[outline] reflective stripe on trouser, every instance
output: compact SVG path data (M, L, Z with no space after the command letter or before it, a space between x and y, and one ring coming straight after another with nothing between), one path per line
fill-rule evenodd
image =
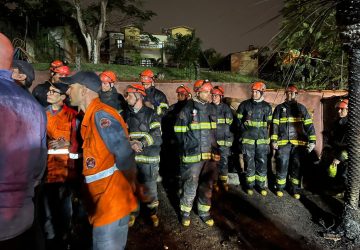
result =
M227 176L228 172L228 159L230 152L230 147L220 146L220 161L218 163L218 170L220 175L223 176Z
M265 187L266 182L267 170L267 160L269 152L270 152L268 144L261 144L257 145L243 144L242 149L243 156L245 168L246 181L248 188L252 188L256 185L261 188Z
M143 184L145 188L145 192L144 195L150 199L148 204L146 206L150 208L148 205L151 204L156 204L157 201L158 203L157 181L159 169L159 165L157 163L153 164L141 164L137 163L137 168L138 172L137 174L137 178L140 184Z
M212 188L217 175L217 171L216 162L210 160L206 160L197 163L187 164L182 164L180 167L180 171L182 183L182 189L183 191L180 198L180 206L181 212L189 213L191 211L195 197L198 197L197 203L204 205L211 206Z
M276 178L277 188L281 189L285 188L287 178L289 177L289 183L291 188L291 192L296 192L300 188L301 180L301 159L305 159L306 148L303 146L298 146L288 143L287 145L280 147L276 152Z

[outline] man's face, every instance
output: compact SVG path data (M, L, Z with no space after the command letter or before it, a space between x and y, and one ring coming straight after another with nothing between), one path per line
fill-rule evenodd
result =
M27 77L26 75L21 73L18 68L13 68L12 71L13 71L12 74L12 79L13 79L19 84L25 86L25 81Z
M292 101L296 100L296 96L297 96L296 92L292 92L288 91L287 93L286 91L286 100L291 101Z
M107 92L111 90L112 86L112 83L104 82L103 81L101 87L103 92Z
M129 106L133 107L135 105L137 101L136 94L134 93L130 93L126 92L124 96L125 96L125 99L129 105Z
M82 102L86 91L85 86L84 86L80 84L76 83L70 85L69 88L66 93L69 97L71 105L74 106L80 106L80 105Z
M142 86L143 85L145 89L149 89L151 87L151 83L148 83L142 82Z
M203 102L207 102L210 103L211 101L211 92L209 91L201 91L203 92L199 92L199 99L203 101Z
M219 105L221 101L221 96L217 94L213 94L212 97L212 102L217 105Z
M346 108L339 108L338 111L339 117L342 118L346 117L348 114L348 109Z
M51 104L58 104L62 103L65 98L65 95L62 95L59 89L57 89L52 86L50 86L49 91L47 93L47 102Z
M178 101L183 101L187 99L187 95L183 93L177 93L177 97Z
M252 90L252 93L251 98L254 100L259 100L261 98L262 94L260 91L256 90Z

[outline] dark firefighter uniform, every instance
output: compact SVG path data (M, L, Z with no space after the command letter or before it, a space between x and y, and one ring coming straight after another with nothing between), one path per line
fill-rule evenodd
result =
M154 109L159 116L163 116L167 109L169 108L167 99L165 94L161 91L157 89L153 86L151 86L151 87L145 90L146 94L146 96L144 98L144 102L150 102L154 107Z
M272 115L272 109L269 103L263 101L256 101L252 99L249 99L242 102L239 106L237 112L237 117L240 123L240 141L241 149L244 159L245 170L248 193L252 194L251 188L252 190L256 184L260 190L264 190L267 179L267 160L270 149L269 145L270 141L268 128L271 123ZM262 194L266 196L266 193Z
M162 142L161 135L161 130L160 119L153 109L144 106L136 113L133 108L129 106L126 111L126 120L129 132L130 140L137 140L141 142L143 148L142 152L136 152L135 159L138 171L138 181L146 187L146 194L151 200L146 204L150 212L150 215L155 215L159 205L156 180L158 176L160 157L160 147Z
M182 224L187 227L190 223L189 217L192 208L196 194L198 198L197 202L198 214L208 226L213 226L213 221L210 217L209 211L211 207L212 187L217 174L216 163L220 158L218 147L216 140L216 112L213 105L200 101L196 96L193 99L189 100L180 113L178 118L174 127L178 140L181 151L181 159L182 163L180 167L180 172L182 183L182 194L180 198L180 208L182 216Z
M276 182L277 188L281 193L281 194L277 196L282 196L282 192L286 185L287 177L289 177L291 188L290 190L296 199L300 198L298 191L301 181L301 159L306 155L306 148L310 143L315 144L316 140L315 130L312 119L305 106L293 100L294 101L286 101L275 108L273 115L271 138L272 143L277 143L278 149L276 152Z
M233 135L230 131L230 127L233 121L233 115L229 106L222 102L218 105L212 104L216 110L217 121L216 138L217 142L219 146L221 157L218 163L219 167L219 178L222 183L227 183L228 177L228 157L230 153L230 148L233 142Z

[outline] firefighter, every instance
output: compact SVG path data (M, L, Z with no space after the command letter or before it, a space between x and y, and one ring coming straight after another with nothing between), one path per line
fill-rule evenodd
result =
M72 214L72 192L71 188L72 182L76 181L76 175L75 160L78 149L77 134L77 122L76 118L77 112L65 105L66 93L68 85L59 82L52 83L47 94L47 101L50 105L46 108L47 120L48 161L47 164L47 171L45 176L44 197L44 204L45 218L44 227L47 241L52 244L61 244L63 240L69 240L70 229Z
M101 72L100 77L102 84L101 91L99 92L100 100L104 103L116 109L121 115L125 109L126 105L126 102L122 94L118 93L115 87L114 88L114 84L117 80L116 75L113 71L108 70Z
M176 191L174 193L178 192L179 188L179 178L180 180L179 171L180 161L179 154L178 145L175 133L174 128L178 115L187 102L192 96L191 89L183 84L182 84L176 88L177 98L178 101L170 106L166 114L162 118L162 134L163 142L161 148L161 156L160 173L163 178L163 185L167 186L168 190Z
M126 111L126 120L128 127L131 147L135 153L135 159L138 172L138 182L144 185L146 191L145 195L149 198L146 203L147 211L154 227L159 226L159 219L157 215L159 203L157 189L157 179L159 170L160 154L160 147L162 142L161 135L161 126L159 117L154 110L144 105L145 89L141 84L133 84L126 87L125 92L125 97L128 104L128 107ZM130 217L129 226L134 224L137 213L133 213Z
M146 96L144 100L145 105L154 109L155 109L156 113L161 117L165 114L166 110L169 108L168 103L168 101L165 94L154 86L154 73L149 69L145 69L147 70L142 71L140 75L140 80L145 89L146 92Z
M70 68L67 66L63 65L63 64L60 60L56 60L51 63L50 70L50 79L41 84L37 85L33 90L32 93L33 95L43 107L47 107L49 105L47 102L47 93L51 85L51 83L59 82L59 77L64 77L69 75L70 73Z
M267 195L266 185L267 181L267 161L270 151L269 142L270 144L269 131L269 127L271 123L272 115L272 109L269 103L264 100L264 92L266 89L266 85L262 82L254 82L251 86L251 98L242 102L239 106L237 112L237 117L240 123L240 143L244 161L246 181L246 191L248 195L253 195L254 191L255 186L263 197Z
M277 105L274 111L273 116L271 136L271 143L272 147L275 151L276 165L276 195L282 198L287 179L289 179L290 194L296 199L300 199L301 171L301 161L306 157L306 153L310 153L315 147L316 139L315 130L312 119L305 106L297 102L296 98L298 94L298 90L296 86L291 84L285 89L286 100L281 104Z
M12 69L13 73L12 72L12 77L18 85L22 87L28 91L32 84L34 79L35 79L35 74L33 66L29 63L25 61L19 60L14 60L12 65Z
M134 154L129 142L126 124L116 110L100 101L98 93L101 87L101 81L98 75L93 72L81 71L72 76L61 78L61 81L70 85L67 94L69 95L72 105L78 106L80 110L84 112L84 116L81 126L81 135L84 141L83 146L83 162L82 175L84 176L83 187L83 194L84 202L92 229L93 249L100 250L107 250L124 249L126 244L128 230L129 214L137 208L137 201L134 195L136 188L136 168L134 160Z
M346 136L348 116L348 99L343 99L336 104L336 108L338 111L339 118L337 119L331 132L330 137L329 143L332 147L334 152L334 156L332 162L328 168L329 177L333 178L337 177L336 179L339 181L341 186L344 187L345 183L348 163L348 154L347 149Z
M224 93L224 89L220 86L216 86L211 90L212 98L212 102L217 112L217 142L220 147L220 151L221 155L220 161L218 163L219 176L220 184L226 192L228 189L228 157L230 154L230 148L232 145L233 139L233 135L230 131L230 127L233 121L233 115L230 108L227 104L223 102Z
M190 226L190 215L195 197L197 196L197 205L198 213L203 222L210 226L214 226L214 221L210 214L212 192L213 184L217 175L216 162L220 160L219 150L216 140L216 111L211 103L210 105L212 84L206 80L197 80L194 84L194 88L195 96L190 100L186 104L179 114L174 129L179 143L179 147L181 151L181 159L180 172L182 184L182 193L180 199L181 222L183 226Z

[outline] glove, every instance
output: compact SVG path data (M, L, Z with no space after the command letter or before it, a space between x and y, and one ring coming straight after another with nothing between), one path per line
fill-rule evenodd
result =
M277 150L278 149L278 145L277 142L272 142L271 145L272 149Z
M315 143L310 143L307 145L307 149L308 153L309 153L313 151L315 147Z
M329 177L334 178L336 176L337 172L337 165L333 163L331 164L330 165L328 169L328 173Z

